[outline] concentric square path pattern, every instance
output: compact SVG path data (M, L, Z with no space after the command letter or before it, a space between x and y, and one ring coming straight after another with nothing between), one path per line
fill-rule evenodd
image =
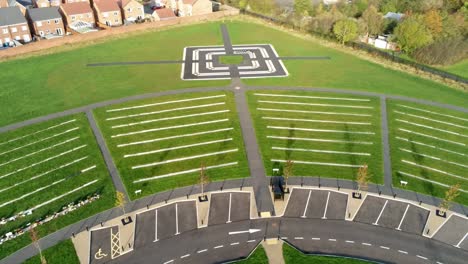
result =
M228 54L224 46L187 47L184 50L184 62L182 66L181 78L184 80L199 80L222 79L229 79L233 77L248 78L281 77L288 77L288 72L273 46L268 44L255 44L253 45L233 45L233 54ZM243 56L243 62L237 65L229 65L220 63L220 57L224 55L239 55Z

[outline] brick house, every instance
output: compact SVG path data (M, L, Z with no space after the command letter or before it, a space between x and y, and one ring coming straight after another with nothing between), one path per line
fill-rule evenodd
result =
M32 0L33 5L38 8L54 6L60 6L62 4L61 0Z
M122 11L124 21L133 22L137 20L140 20L144 18L145 14L143 5L138 2L134 0L119 0L118 3Z
M200 15L211 13L212 13L212 2L209 0L167 0L167 6L172 9L176 12L178 16L183 17L185 16Z
M86 28L90 29L95 27L96 23L93 11L88 2L74 2L76 3L61 4L59 11L62 15L66 26L74 30L78 30L82 28L86 29Z
M12 7L0 8L0 45L9 44L11 45L14 40L26 42L31 42L31 36L28 24L26 19L17 6Z
M25 15L26 11L25 5L24 7L21 3L20 3L15 0L0 0L0 8L11 7L15 7L15 6L19 8L22 14Z
M27 14L30 24L31 31L37 36L43 37L56 36L64 36L65 32L64 24L58 7L47 7L45 8L40 8L28 9Z
M80 2L85 2L89 4L90 4L90 1L88 0L63 0L63 4L75 3Z
M148 5L146 5L145 8L145 13L147 16L151 16L154 20L155 21L160 21L172 19L177 18L177 17L172 9L168 8L152 8Z
M96 18L99 23L109 26L118 26L122 25L122 16L121 11L119 6L115 0L94 0L93 3L93 7Z

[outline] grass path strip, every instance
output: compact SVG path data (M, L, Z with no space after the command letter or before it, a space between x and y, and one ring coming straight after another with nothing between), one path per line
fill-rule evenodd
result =
M53 126L49 127L45 129L40 130L33 133L28 134L23 136L8 140L8 141L2 142L1 141L0 146L6 144L22 139L39 133L50 130L54 128L59 127L63 125L71 123L76 121L76 119L72 119Z
M46 159L33 164L16 170L12 172L0 176L0 180L1 179L14 174L30 168L51 160L57 158L75 151L85 147L86 146L88 146L85 144L67 151L61 153L57 155L50 157Z
M44 148L39 150L22 156L0 164L0 167L7 164L20 160L24 158L32 156L36 154L56 147L73 141L79 139L79 137L75 137L70 139L69 139L51 146Z
M143 108L154 106L164 105L178 103L194 101L209 99L224 97L227 95L221 94L223 95L219 95L200 97L192 98L176 100L161 102L149 104L140 105L128 107L113 109L108 110L105 112L115 112L127 110Z
M143 116L158 114L171 112L178 111L195 109L202 108L210 107L214 106L225 105L225 102L220 102L216 103L212 103L208 104L191 106L174 108L170 109L159 110L159 111L146 112L134 114L122 116L107 118L106 121L118 120L122 119L138 117Z
M322 142L337 143L352 144L369 145L373 145L373 142L357 141L336 140L327 139L309 138L292 137L272 136L268 136L266 137L272 139L291 140L305 141Z
M450 161L442 159L437 157L424 154L415 152L407 149L401 148L399 148L401 151L409 153L420 156L435 160L436 160L447 163L463 167L468 168L468 165L466 165Z
M230 110L220 110L218 111L207 112L178 116L168 117L156 119L146 120L144 121L131 123L112 126L113 129L116 128L128 127L138 125L156 122L171 120L182 119L186 118L202 116L211 115L230 112Z
M260 100L257 102L262 103L276 104L285 105L294 105L311 106L330 107L345 108L364 109L373 109L374 107L367 106L349 105L344 105L328 104L308 103L295 102L273 101Z
M257 110L265 111L278 112L300 113L316 114L329 115L351 116L370 117L373 115L367 114L352 113L334 112L315 111L301 110L279 109L265 108L257 108Z
M162 141L166 140L170 140L178 138L190 137L194 136L210 134L215 133L224 132L233 130L232 126L231 128L226 128L214 130L205 131L187 134L172 136L161 138L157 138L148 140L133 142L121 144L117 145L117 147L123 147L135 145L145 144Z
M404 163L408 164L421 168L437 172L443 174L453 177L458 178L464 180L468 180L468 178L454 174L434 168L427 166L421 165L417 163L405 160L400 160Z
M143 178L138 180L136 180L132 183L136 183L148 181L174 176L180 175L197 172L200 171L200 168L197 168L188 170L161 175L155 176L147 178ZM239 163L237 162L230 162L232 163L228 163L210 166L205 167L206 170L211 169L224 167L237 165Z
M425 120L434 122L448 125L461 128L468 129L468 127L453 123L430 118L421 116L408 113L405 112L395 111L394 112L402 115L409 116L416 118Z
M418 179L422 181L429 182L433 184L448 188L449 188L452 186L435 181L431 180L421 177L407 173L400 171L398 171L398 173L405 176L414 178ZM461 189L457 189L460 191L466 193L468 193L468 191Z
M230 121L227 118L225 119L213 120L209 121L194 123L185 124L181 125L165 127L162 127L144 130L137 131L120 134L110 136L113 138L127 136L152 132L166 130L189 127L211 124Z
M304 119L289 118L269 117L262 117L262 119L269 120L291 121L307 122L322 123L340 124L359 125L371 125L371 123L365 122L350 122L342 121L324 120Z
M408 142L414 144L424 146L435 149L443 151L454 154L462 156L468 156L467 154L462 153L450 150L443 148L441 148L431 145L416 141L413 141L406 138L396 137L397 139Z
M293 98L301 98L314 99L333 100L353 101L357 101L368 102L371 100L369 99L362 99L352 98L332 97L312 96L291 95L281 94L269 94L259 93L255 93L255 95L260 96L276 97Z
M374 132L358 131L351 131L335 130L317 129L309 128L289 127L269 126L267 126L267 128L281 130L293 130L302 131L317 132L332 133L336 133L355 134L360 134L371 135L375 135L375 133Z
M410 109L427 113L429 113L441 116L447 117L464 121L467 121L468 123L468 119L462 118L459 117L446 114L444 114L432 111L409 106L398 104L398 106Z
M234 140L232 139L234 138L226 138L228 139L215 140L211 141L203 142L187 145L178 146L169 148L166 148L155 150L144 152L137 153L124 155L124 158L139 156L147 155L157 153L168 151L181 149L193 147L197 146L201 146L219 143L230 141Z
M441 132L445 133L459 136L468 138L468 135L466 135L456 132L448 130L436 128L434 127L421 124L400 119L396 119L396 121L419 127L423 127L424 128Z
M326 166L341 167L347 167L358 168L363 166L361 165L344 164L336 163L331 163L315 162L307 161L293 160L291 161L297 164L316 165ZM272 159L270 160L273 162L279 162L284 163L288 162L286 160Z
M278 150L293 151L312 152L319 153L338 154L350 155L367 156L371 156L371 154L370 153L350 152L335 151L327 150L312 149L296 148L292 148L276 147L272 147L273 150Z
M4 155L5 154L10 153L17 150L22 149L29 146L42 142L49 139L63 135L79 129L79 127L74 127L76 128L69 129L63 132L44 138L38 140L19 147L14 148L1 153L0 152L0 156Z
M466 144L459 142L449 140L445 139L443 139L433 136L422 133L417 132L405 129L399 128L400 131L406 132L408 133L417 135L433 139L441 141L446 142L453 144L462 146L466 146Z
M87 156L80 158L66 164L65 164L53 169L37 175L30 178L21 182L15 183L14 185L7 187L3 189L0 189L0 193L25 183L41 177L48 174L58 170L69 166L79 162L89 157Z
M215 152L197 155L180 158L170 160L166 160L159 162L134 166L131 168L134 169L149 167L161 165L171 163L188 160L217 155L230 153L239 151L238 150L236 147L236 149L232 149L228 150Z
M2 204L0 204L0 208L12 203L16 202L23 199L36 193L44 190L55 185L64 181L66 180L64 179L60 179L62 180L59 180L49 184L48 185L37 189L12 200L6 202Z

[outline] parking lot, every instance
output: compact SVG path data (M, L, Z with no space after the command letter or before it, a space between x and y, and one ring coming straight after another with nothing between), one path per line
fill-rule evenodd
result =
M354 221L380 226L406 232L422 235L425 226L430 212L428 210L418 206L400 201L387 199L369 195L367 195L354 219Z
M211 193L211 200L209 210L209 216L208 225L214 225L223 224L250 219L250 208L251 196L250 192L223 192L219 193Z
M432 238L440 241L463 249L468 251L468 218L459 216L453 214L440 228L434 235Z
M121 255L120 243L119 230L118 226L112 226L93 230L91 231L90 238L90 251L89 264L95 264L106 263L113 259Z

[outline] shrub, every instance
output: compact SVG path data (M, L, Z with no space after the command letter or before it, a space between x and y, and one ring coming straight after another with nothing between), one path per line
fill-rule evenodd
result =
M448 65L453 64L464 59L468 58L468 39L460 37L446 40L441 40L415 50L412 55L415 60L422 63L432 65Z

